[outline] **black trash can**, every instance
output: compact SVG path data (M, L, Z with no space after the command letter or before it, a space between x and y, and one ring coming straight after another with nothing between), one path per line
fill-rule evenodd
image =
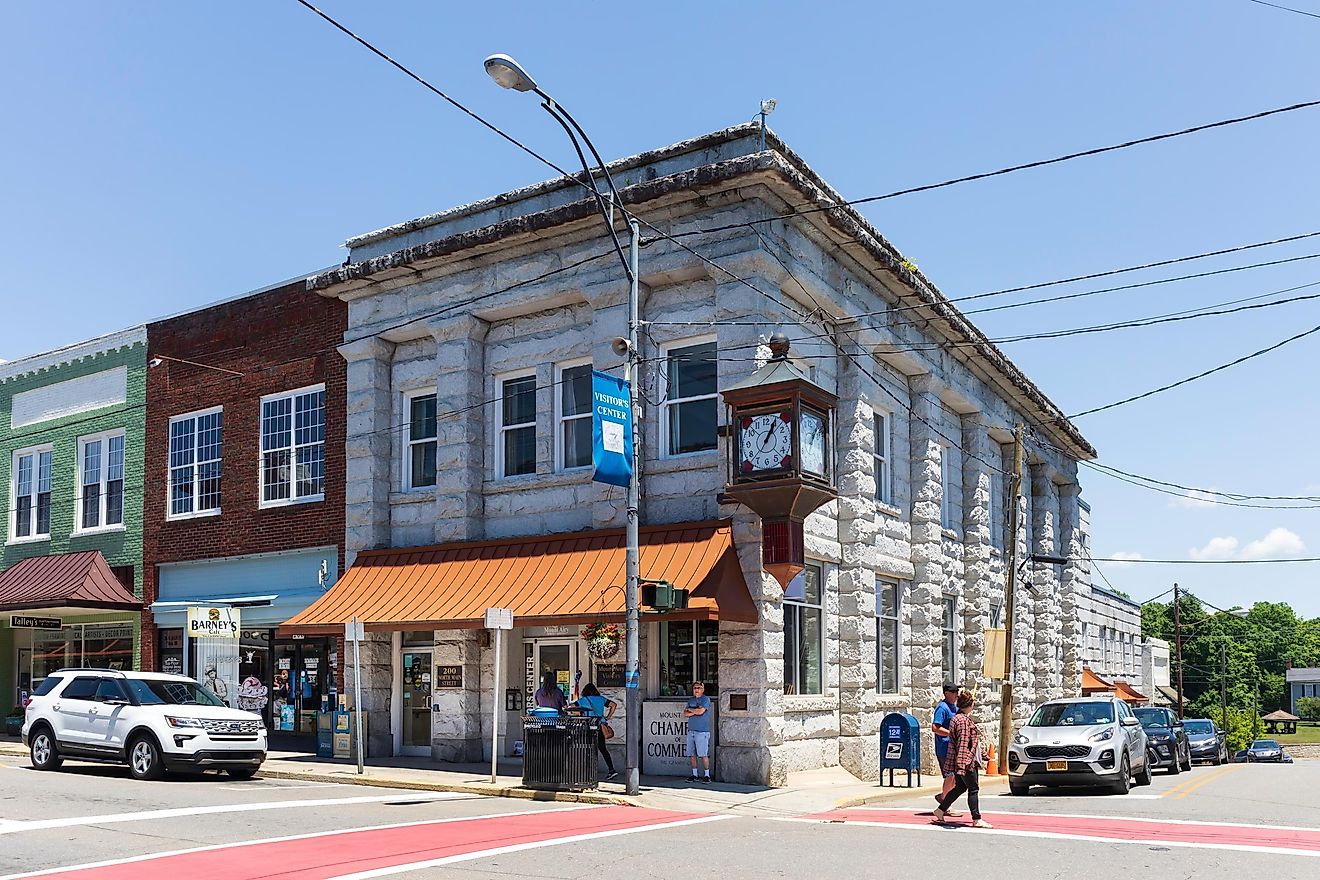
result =
M598 786L597 739L600 720L593 717L559 715L555 716L529 716L523 718L524 761L523 786L528 788L559 791L580 791L594 789Z

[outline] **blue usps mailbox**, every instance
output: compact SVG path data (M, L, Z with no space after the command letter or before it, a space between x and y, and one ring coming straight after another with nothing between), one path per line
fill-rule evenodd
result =
M893 773L895 769L906 771L908 787L912 787L912 774L915 770L917 777L917 786L921 785L920 748L920 724L913 715L906 713L891 713L885 716L881 724L880 739L880 766L882 778L885 770L889 771L889 785L894 786Z

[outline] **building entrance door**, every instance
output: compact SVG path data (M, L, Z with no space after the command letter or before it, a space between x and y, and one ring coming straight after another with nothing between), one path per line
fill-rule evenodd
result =
M534 652L533 664L536 671L532 687L533 693L548 674L552 675L556 685L570 702L575 700L580 696L581 672L579 665L578 642L574 640L546 640L538 639L527 647ZM535 705L534 698L528 704Z
M431 752L432 655L431 649L405 648L402 655L401 703L402 711L402 733L401 750L403 755L429 756Z

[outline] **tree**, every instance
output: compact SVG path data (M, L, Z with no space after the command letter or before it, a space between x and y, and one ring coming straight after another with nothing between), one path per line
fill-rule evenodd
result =
M1307 720L1320 721L1320 697L1302 697L1297 700L1297 711L1299 716Z

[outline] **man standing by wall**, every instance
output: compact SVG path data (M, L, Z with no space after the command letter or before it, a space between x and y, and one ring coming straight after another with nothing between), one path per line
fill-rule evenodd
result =
M688 701L682 715L687 721L687 747L691 764L691 780L698 781L698 757L700 757L704 768L704 775L700 781L708 785L711 781L709 757L710 731L710 700L705 694L704 682L694 681L692 685L692 696Z

